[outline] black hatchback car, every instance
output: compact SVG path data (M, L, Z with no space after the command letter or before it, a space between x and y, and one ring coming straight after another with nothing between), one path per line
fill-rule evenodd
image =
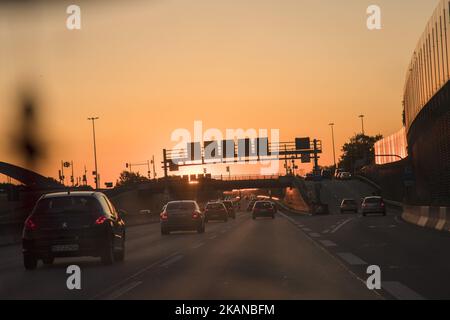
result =
M52 264L55 258L62 257L73 257L88 256L101 257L103 264L111 264L115 261L123 261L125 256L125 224L120 214L105 195L99 192L79 191L75 192L68 192L52 193L44 195L38 200L30 216L26 219L23 231L23 253L24 265L27 270L35 269L39 260L42 260L44 264Z

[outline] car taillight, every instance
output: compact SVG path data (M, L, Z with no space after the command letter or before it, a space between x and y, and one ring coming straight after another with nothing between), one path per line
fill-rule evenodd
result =
M25 229L31 231L33 231L37 229L37 225L33 222L31 218L27 218L25 222Z
M198 212L194 211L192 214L192 218L195 219L197 219L199 216Z
M385 203L383 202L381 202L381 207L384 207L385 205Z
M167 212L164 211L164 213L163 211L160 215L161 220L167 220L168 219L168 215Z
M97 218L95 222L96 225L100 225L104 223L107 219L105 216L101 216Z

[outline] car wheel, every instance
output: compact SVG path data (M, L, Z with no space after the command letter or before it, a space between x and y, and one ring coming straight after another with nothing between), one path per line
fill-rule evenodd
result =
M201 234L205 232L205 225L200 226L197 230L197 233Z
M52 265L54 262L54 257L50 257L42 259L44 265Z
M114 253L114 259L115 261L119 261L121 262L125 260L125 251L126 253L125 244L125 237L123 237L122 245L120 250L116 250Z
M161 235L168 235L170 232L165 228L161 228Z
M38 260L32 255L30 254L24 254L23 258L24 266L26 270L32 270L36 269Z
M111 238L105 245L102 256L101 255L101 260L104 265L111 265L114 261L114 256L113 241Z

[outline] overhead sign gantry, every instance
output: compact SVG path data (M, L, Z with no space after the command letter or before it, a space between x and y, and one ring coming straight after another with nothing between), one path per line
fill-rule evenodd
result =
M314 169L318 171L318 164L319 154L322 153L322 144L321 140L313 139L312 141L309 137L301 138L297 138L292 142L270 142L267 137L260 138L249 138L234 140L208 141L200 142L190 142L186 144L186 148L180 149L163 149L163 163L164 176L167 177L169 172L179 171L180 167L219 164L247 163L256 161L261 162L278 160L287 162L293 160L301 160L302 163L310 163L312 158L314 162Z

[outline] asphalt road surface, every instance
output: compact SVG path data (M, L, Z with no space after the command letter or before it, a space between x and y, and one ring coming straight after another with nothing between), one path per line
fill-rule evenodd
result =
M387 217L376 216L363 218L358 214L332 214L328 216L302 216L280 211L275 220L263 219L252 220L248 212L238 212L236 221L208 223L205 234L189 233L178 233L161 237L159 223L127 228L127 254L125 262L104 267L97 258L57 259L53 266L41 266L35 271L25 271L22 265L21 246L0 247L0 299L261 299L393 299L450 298L447 273L450 268L450 259L444 254L450 243L450 235L409 225L399 220L399 212L390 210ZM357 181L341 182L323 182L323 195L334 201L329 205L334 207L341 197L356 197L372 192ZM66 267L72 264L80 266L82 273L82 290L68 290L66 284ZM382 290L373 291L368 289L365 282L368 276L365 269L372 264L380 266L383 286Z

